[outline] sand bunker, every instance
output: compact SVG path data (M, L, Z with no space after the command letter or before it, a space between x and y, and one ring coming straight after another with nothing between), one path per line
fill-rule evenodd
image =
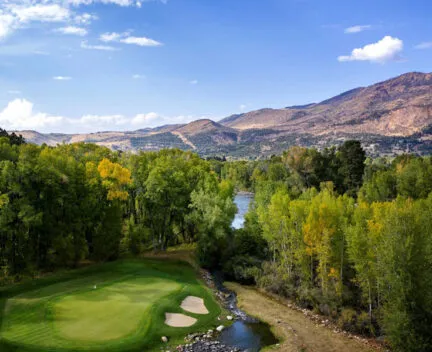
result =
M165 324L172 327L189 327L195 324L197 320L197 319L188 316L183 314L171 313L165 313L166 321L165 319Z
M191 296L189 296L185 298L181 304L181 308L186 311L197 314L208 314L209 312L204 303L204 301L202 298Z

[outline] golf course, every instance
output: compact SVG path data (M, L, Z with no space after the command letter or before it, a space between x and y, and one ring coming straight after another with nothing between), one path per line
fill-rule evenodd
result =
M159 350L162 336L167 336L171 343L183 340L186 334L214 327L221 310L209 291L197 278L196 271L188 263L178 261L153 259L133 259L101 264L62 273L25 283L0 289L0 352L24 351L35 352L50 351L146 351ZM196 312L187 305L196 301L202 305ZM181 318L171 324L167 317Z

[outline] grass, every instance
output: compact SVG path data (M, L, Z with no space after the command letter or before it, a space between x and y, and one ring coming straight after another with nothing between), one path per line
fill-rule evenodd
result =
M214 327L221 310L210 292L196 277L196 271L187 263L165 259L133 259L92 266L4 288L0 290L0 352L91 351L124 352L160 350L162 336L168 336L172 344L181 341L186 334ZM164 324L165 312L182 313L195 317L199 320L194 326L187 328L173 328ZM180 305L182 300L189 295L202 297L210 313L206 315L196 315L182 311Z

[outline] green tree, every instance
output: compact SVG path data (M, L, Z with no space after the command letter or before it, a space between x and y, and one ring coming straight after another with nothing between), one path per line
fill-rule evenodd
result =
M338 171L341 177L342 183L338 189L341 194L346 192L350 195L355 195L360 188L361 187L365 168L366 154L359 141L350 140L343 143L343 145L338 148L337 157L340 163L340 167Z

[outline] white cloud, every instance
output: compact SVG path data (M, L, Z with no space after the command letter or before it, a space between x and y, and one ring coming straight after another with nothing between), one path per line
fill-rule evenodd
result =
M12 8L11 11L17 18L19 22L26 23L31 21L50 22L59 22L66 21L70 16L70 12L68 8L62 7L57 4L51 4L47 5L43 4L38 4L31 6L26 7L24 6L17 6Z
M403 41L397 38L394 38L390 36L386 36L379 41L375 43L369 44L361 48L357 48L351 51L351 55L341 56L338 57L338 61L342 62L351 61L368 61L373 62L384 63L390 61L394 61L400 59L400 54L403 49Z
M86 133L113 130L121 131L132 130L148 127L154 127L166 124L180 124L203 118L209 118L209 116L163 116L154 112L137 114L137 115L130 117L121 114L109 115L100 115L90 114L77 118L73 118L61 116L56 116L41 112L35 111L33 103L25 99L16 99L8 103L8 104L0 113L0 126L8 130L36 130L40 132L79 133Z
M132 6L136 5L135 1L133 0L67 0L68 3L75 6L85 5L89 5L95 3L109 4L113 4L126 7L127 6Z
M120 42L127 44L132 44L140 46L160 46L163 44L162 43L146 37L141 37L129 36L131 37L127 37L120 40Z
M130 36L129 32L118 33L114 32L108 32L101 35L99 39L104 42L118 42L126 44L132 44L140 46L159 46L163 45L163 44L155 40L146 37L142 37Z
M5 128L10 130L31 129L43 129L61 125L64 119L63 117L52 116L42 113L37 113L33 112L33 104L25 99L16 99L11 101L4 110L0 112L0 124Z
M371 29L373 27L370 25L354 25L356 26L352 26L345 29L344 32L347 34L359 33L360 32Z
M93 50L108 51L117 51L121 49L106 45L89 45L87 41L83 41L82 43L81 41L81 48L89 50Z
M81 27L71 26L65 26L67 27L62 27L57 29L56 31L60 33L69 35L86 36L88 33L87 29Z
M0 1L0 40L11 34L16 30L32 22L65 22L69 20L71 13L67 7L63 7L56 3L56 0L47 0L40 2L30 0Z
M19 90L9 90L8 93L11 94L16 95L20 95L21 93L21 91Z
M431 49L432 47L432 41L428 42L423 42L415 46L415 49Z
M80 130L88 130L90 129L94 131L100 131L108 129L115 129L126 125L129 123L129 119L128 119L122 115L107 115L103 116L97 115L85 115L78 119L68 119L68 123L76 125Z
M89 25L93 20L97 20L99 18L95 15L87 13L82 13L84 14L76 15L74 19L74 20L77 24L82 25Z
M15 22L14 18L12 15L6 14L1 14L1 11L0 13L0 40L4 38L12 32Z
M141 1L133 0L0 0L0 40L17 30L35 22L50 23L57 23L61 22L66 23L72 26L74 24L82 26L88 25L94 20L99 19L96 15L81 11L83 6L95 4L110 4L124 7L128 6L141 7Z
M145 125L149 125L147 124L161 117L156 113L154 112L149 112L151 113L143 114L139 114L137 115L131 120L131 124L134 125L140 125L144 126Z
M193 80L189 82L191 85L197 85L199 83L198 80Z
M148 1L152 1L150 0L67 0L68 3L75 6L85 5L89 5L97 3L108 4L112 4L121 6L126 7L131 6L135 6L139 8L141 7L143 2ZM161 3L166 4L168 0L159 0Z
M65 81L70 80L73 78L69 76L54 76L53 78L54 80Z
M241 111L245 111L247 107L245 104L241 104L239 107Z
M116 41L120 40L120 39L124 34L113 32L111 33L105 33L101 35L99 39L104 42L109 42Z
M134 79L142 79L146 78L146 76L141 74L135 74L131 77Z

